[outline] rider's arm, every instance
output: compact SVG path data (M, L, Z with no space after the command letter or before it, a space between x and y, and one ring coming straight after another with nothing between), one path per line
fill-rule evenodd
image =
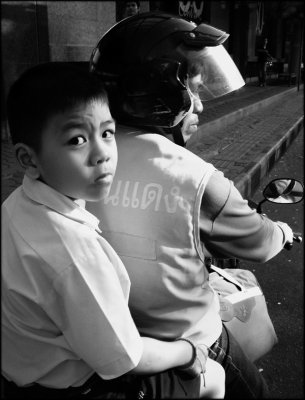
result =
M259 214L248 206L248 202L244 200L239 192L231 181L224 177L222 172L216 171L209 180L202 198L200 218L200 236L205 248L209 251L212 256L218 258L239 258L254 262L265 262L281 251L287 239L279 225L266 217Z

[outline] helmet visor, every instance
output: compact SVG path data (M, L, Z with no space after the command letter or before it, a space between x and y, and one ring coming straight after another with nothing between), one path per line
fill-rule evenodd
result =
M187 87L194 95L202 101L208 101L227 94L240 88L245 85L245 83L238 69L230 56L222 45L217 45L219 46L206 47L201 50L191 51L187 51L188 67Z

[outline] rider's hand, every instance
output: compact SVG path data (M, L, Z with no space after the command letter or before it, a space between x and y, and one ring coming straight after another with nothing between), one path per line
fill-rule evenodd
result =
M283 232L284 237L283 242L283 244L289 243L293 243L293 232L289 225L285 223L280 221L276 221L276 222Z
M200 373L204 373L206 369L206 363L208 356L208 350L206 346L205 345L195 344L189 339L185 338L181 338L176 340L184 340L188 342L192 345L193 349L193 355L192 360L188 363L184 365L177 368L175 369L178 371L183 374L184 374L195 377L199 375Z

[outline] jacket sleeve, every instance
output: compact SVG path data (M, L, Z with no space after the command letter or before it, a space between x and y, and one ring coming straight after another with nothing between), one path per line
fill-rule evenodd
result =
M200 228L200 237L203 244L204 253L217 258L239 258L253 262L265 262L273 257L281 251L285 242L283 233L277 223L272 221L266 217L259 214L254 210L250 208L247 201L243 199L241 195L234 185L233 182L224 177L222 172L216 171L211 177L202 198L199 224Z

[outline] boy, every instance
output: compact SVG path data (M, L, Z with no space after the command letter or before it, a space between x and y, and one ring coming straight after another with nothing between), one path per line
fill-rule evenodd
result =
M102 200L108 195L117 166L117 149L114 136L115 123L110 113L107 97L102 84L87 72L80 71L67 64L49 63L36 66L23 74L12 87L8 99L8 121L17 159L26 172L22 186L16 189L2 205L2 280L3 284L2 319L2 373L5 379L8 398L76 398L80 396L102 398L109 392L126 396L138 396L146 388L155 396L160 396L155 384L159 379L162 391L172 384L169 395L177 397L186 390L192 397L200 393L206 358L206 349L199 350L192 343L185 340L165 342L140 336L131 317L128 307L130 283L126 270L114 251L101 235L97 219L84 208L85 202ZM171 369L179 367L188 375L186 379ZM137 374L156 374L142 379Z

